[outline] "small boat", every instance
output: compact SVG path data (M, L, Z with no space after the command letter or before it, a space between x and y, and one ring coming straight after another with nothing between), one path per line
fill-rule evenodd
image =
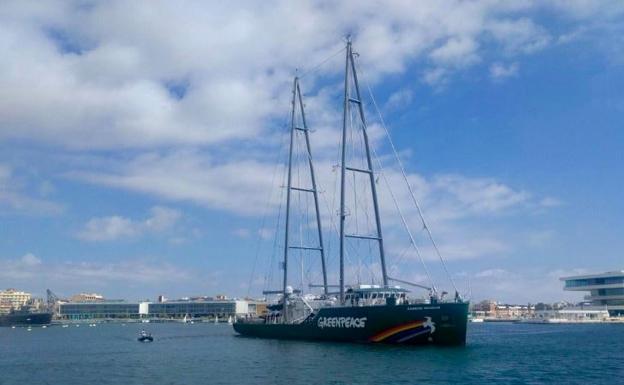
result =
M152 337L151 333L145 332L147 331L142 330L137 340L140 342L153 342L154 338Z

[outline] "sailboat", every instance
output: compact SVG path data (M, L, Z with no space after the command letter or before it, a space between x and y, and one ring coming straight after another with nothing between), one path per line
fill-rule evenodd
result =
M376 186L377 177L373 165L369 140L352 44L349 38L346 45L346 54L343 121L341 147L340 182L340 226L339 285L329 285L327 273L319 207L318 192L299 78L295 77L293 84L289 155L286 194L285 237L282 266L283 272L283 285L281 289L264 291L264 295L275 294L280 296L278 302L268 306L269 313L262 317L243 319L232 325L235 331L244 336L266 338L421 345L429 344L444 345L464 345L466 340L467 318L469 303L463 300L456 290L454 298L444 299L444 293L439 296L436 288L390 277L387 270ZM364 284L348 285L345 281L345 261L347 240L353 240L377 243L382 278L380 284ZM372 206L374 213L374 235L348 233L346 198L347 173L353 173L363 177L372 198ZM316 297L304 296L301 290L296 290L288 283L289 254L296 249L320 253L323 283L309 286L323 288L323 293ZM317 246L295 245L289 237L291 195L292 191L312 194L316 213ZM293 143L295 134L303 134L305 141L304 149L309 165L311 187L293 186L292 168L293 164ZM346 165L346 155L347 126L353 114L358 116L365 160L361 166ZM400 283L428 290L428 299L410 299L407 289L390 283ZM330 292L330 287L338 287L338 292Z

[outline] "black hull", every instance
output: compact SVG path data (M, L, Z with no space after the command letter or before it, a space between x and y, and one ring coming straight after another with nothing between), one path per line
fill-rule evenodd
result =
M50 324L52 317L52 313L27 313L23 314L12 314L4 315L0 316L0 327L15 326L43 325Z
M414 345L465 345L467 323L468 303L439 303L441 304L350 307L330 307L322 309L311 319L299 324L272 324L249 322L238 322L233 325L235 331L244 336L264 338L367 343L380 343Z

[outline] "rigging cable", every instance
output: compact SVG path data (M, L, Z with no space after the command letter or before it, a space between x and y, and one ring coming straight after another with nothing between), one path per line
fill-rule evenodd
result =
M270 285L273 283L273 265L275 261L276 253L278 246L278 237L279 229L281 221L281 214L282 206L284 199L284 189L280 189L279 201L278 206L278 214L274 236L273 241L272 251L269 263L269 268L265 275L265 290L268 290ZM286 172L287 168L282 162L283 166L282 176L281 180L283 185L286 179ZM286 139L284 139L283 143L283 147L285 148ZM284 135L284 138L288 137Z
M419 216L437 255L443 267L445 272L457 295L459 292L455 283L449 271L429 228L425 219L421 208L416 198L404 168L386 125L375 99L370 86L365 79L365 83L374 106L379 116L380 122L385 132L387 139L391 146L394 155L397 160L401 173L407 185L411 198L417 209ZM358 64L358 68L363 75L363 72ZM411 231L410 236L411 238Z
M373 155L377 162L379 166L379 173L383 178L387 186L394 204L398 212L402 222L408 234L410 241L414 248L422 264L426 274L431 284L432 288L434 292L436 291L435 286L429 271L425 263L419 248L416 243L409 227L396 198L391 188L388 180L386 175L383 171L383 168L381 162L378 157L373 147L372 149Z
M345 50L346 50L346 47L342 47L342 48L324 59L318 64L310 69L301 73L301 75L299 75L299 79L301 79L306 76L310 74L315 73L322 66L330 60L332 59L341 53Z
M284 150L284 145L286 136L283 135L281 142L280 142L275 160L275 164L272 175L271 180L271 186L269 192L267 201L265 206L263 212L262 218L260 224L260 232L264 231L265 226L267 217L268 217L269 207L271 203L271 198L273 195L275 181L277 174L278 169L281 164L279 160L282 155L282 151ZM250 295L252 283L255 273L260 252L261 245L262 241L262 234L258 234L254 259L251 272L247 290L247 296ZM266 285L266 278L265 283Z

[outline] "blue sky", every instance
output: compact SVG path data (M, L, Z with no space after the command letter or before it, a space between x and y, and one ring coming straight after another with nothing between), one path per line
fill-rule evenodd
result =
M279 206L280 167L289 105L290 83L297 67L306 74L302 80L323 193L330 203L340 124L340 79L344 58L340 51L345 33L352 33L366 82L371 86L432 229L459 289L477 300L491 298L517 303L581 298L562 291L558 276L623 268L623 189L624 43L624 6L610 1L437 2L415 6L409 2L345 2L338 6L317 2L259 4L242 2L231 8L190 1L174 8L164 3L149 5L108 2L5 2L0 9L0 286L16 287L42 294L48 287L62 296L92 290L113 298L153 298L160 293L169 296L258 294L273 250L273 230ZM402 182L369 100L366 105L376 148L387 168L386 172L440 286L448 289L401 186ZM390 265L407 280L425 279L414 253L400 254L407 244L387 195L380 191ZM332 261L336 260L330 224L325 223ZM328 223L333 210L324 208L323 219Z

